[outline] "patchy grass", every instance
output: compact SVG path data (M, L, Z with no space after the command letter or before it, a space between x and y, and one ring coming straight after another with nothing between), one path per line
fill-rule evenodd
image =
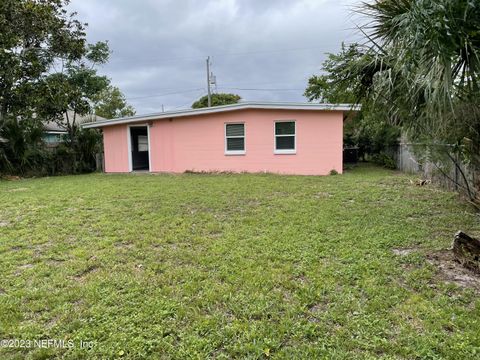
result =
M196 175L87 175L0 182L0 339L38 340L43 339L73 340L74 348L0 348L0 358L35 359L61 357L69 359L94 358L279 358L429 358L472 359L480 357L480 301L476 290L447 281L428 256L449 247L455 230L461 229L480 236L479 217L454 195L431 186L411 186L408 176L372 167L360 167L339 176L307 177L264 175ZM93 341L93 348L80 349L79 341Z

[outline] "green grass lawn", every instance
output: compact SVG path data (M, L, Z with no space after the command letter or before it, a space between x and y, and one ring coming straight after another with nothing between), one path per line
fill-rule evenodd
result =
M359 167L343 175L319 177L238 174L130 175L85 175L0 182L0 339L38 340L42 339L73 340L74 348L0 348L0 358L34 359L60 357L69 359L94 358L316 358L354 359L371 358L429 358L472 359L480 357L480 300L477 291L448 282L428 256L449 247L458 228L480 236L479 217L454 194L430 186L418 187L411 184L407 175L371 167ZM79 341L93 341L93 348L80 349ZM394 249L411 249L401 256L394 253Z

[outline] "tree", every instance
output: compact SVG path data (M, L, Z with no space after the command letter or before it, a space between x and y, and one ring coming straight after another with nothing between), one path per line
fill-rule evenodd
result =
M88 46L88 51L83 58L75 61L67 61L62 65L63 71L47 75L42 78L39 88L39 93L42 95L38 102L37 112L39 117L47 121L53 121L66 128L69 138L73 141L79 128L78 124L77 117L92 114L94 110L93 104L100 94L108 88L110 82L108 78L97 74L97 72L94 68L95 64L104 63L108 60L108 46L105 42Z
M40 86L42 76L53 71L60 59L71 61L79 60L87 52L84 26L64 9L69 1L55 0L1 0L0 5L0 139L0 170L8 168L22 173L35 164L41 155L41 148L38 135L42 133L42 118L37 116L39 103L42 98Z
M56 122L67 130L67 134L64 138L63 154L66 159L70 158L71 166L69 171L76 173L85 171L93 168L95 151L99 148L94 144L100 141L99 137L95 134L96 131L82 129L78 121L78 117L92 114L94 110L94 103L105 90L109 87L110 81L107 77L98 75L94 67L98 64L103 64L108 60L109 52L108 43L100 42L94 45L88 45L86 54L80 59L73 61L65 61L62 67L63 71L47 75L42 79L40 88L43 96L39 101L38 116L46 120Z
M452 123L460 119L456 116L455 107L478 102L480 67L480 8L471 1L399 1L387 0L365 4L360 11L372 20L368 26L363 28L370 45L358 60L344 73L345 79L360 75L366 80L358 87L359 93L374 100L392 115L391 119L416 133L439 139L455 141L458 133L451 137Z
M356 92L374 104L374 110L388 114L391 122L402 127L411 139L437 143L447 143L453 146L438 146L431 149L435 152L441 151L449 158L463 177L467 192L472 199L473 195L464 174L456 159L460 159L478 170L480 165L480 8L477 2L465 0L456 1L440 0L409 1L377 0L369 4L365 3L359 11L372 20L362 30L370 47L363 49L363 54L351 64L343 74L342 82L347 83L354 77L363 78L363 82L357 83Z
M66 128L65 146L73 162L73 172L89 167L81 165L92 161L93 142L98 140L98 135L80 128L77 117L93 113L95 102L110 84L110 80L104 76L98 75L95 66L107 62L109 55L109 48L106 42L87 44L84 24L75 19L76 13L67 13L68 0L1 0L0 6L0 170L8 168L14 171L24 173L27 167L37 162L27 159L37 159L42 149L38 134L42 134L43 122L54 121Z
M125 97L118 87L113 86L109 86L99 94L94 106L95 114L102 117L109 119L131 116L135 115L135 109L130 105L126 101Z
M226 105L238 103L242 99L239 95L228 93L215 93L211 95L211 106L217 106ZM192 104L192 108L203 108L208 107L208 95L202 97L196 101Z
M338 54L327 53L327 58L322 65L322 70L326 73L323 75L315 75L309 78L307 88L304 94L310 102L316 100L334 104L345 103L355 103L357 99L356 98L352 88L352 85L344 82L338 81L338 77L341 73L340 69L349 64L350 61L358 56L358 44L352 44L347 47L342 42L341 52Z
M327 58L322 65L323 74L310 77L307 88L304 94L310 101L318 101L336 104L343 103L353 104L362 100L362 108L357 114L346 121L344 127L344 146L354 146L358 148L359 157L365 159L367 155L373 160L382 165L392 166L393 161L391 152L398 143L400 133L398 128L389 124L385 116L371 111L371 105L355 92L355 85L363 79L357 78L349 82L342 81L345 71L362 55L360 45L355 43L348 46L342 43L341 50L338 54L328 54Z
M69 1L55 0L34 1L30 0L1 0L0 6L0 122L9 116L16 119L23 117L31 117L38 99L37 86L38 79L44 74L51 70L58 59L66 59L73 61L81 58L86 53L84 25L67 14L65 7Z
M363 4L357 11L368 20L367 25L360 27L365 45L357 48L359 53L337 68L336 82L338 86L351 87L357 102L368 104L370 113L382 116L392 125L400 126L402 130L411 140L436 144L450 144L450 146L433 146L431 152L443 152L452 162L463 177L469 196L473 196L457 159L469 164L475 169L480 170L480 7L476 1L423 0L419 1L377 0Z

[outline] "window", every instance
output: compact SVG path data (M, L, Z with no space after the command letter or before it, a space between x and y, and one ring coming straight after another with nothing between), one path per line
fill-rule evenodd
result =
M48 144L58 144L58 143L62 142L62 134L51 133L47 133L45 134L44 135L44 141Z
M294 154L296 151L296 125L295 121L280 121L275 123L275 145L274 154Z
M241 123L233 124L225 124L225 154L234 155L240 155L245 154L245 124Z
M148 151L148 136L146 135L139 135L138 138L138 152L144 152Z

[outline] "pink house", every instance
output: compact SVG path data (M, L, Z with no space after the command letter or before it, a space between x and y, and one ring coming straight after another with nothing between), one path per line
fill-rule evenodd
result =
M342 173L343 129L343 120L352 109L350 105L341 105L298 103L267 103L245 102L237 104L199 109L193 109L107 120L84 124L83 128L99 128L103 131L105 172L110 173L118 173L145 170L152 172L170 172L179 173L187 171L267 172L286 174L313 175L327 175L333 170Z

